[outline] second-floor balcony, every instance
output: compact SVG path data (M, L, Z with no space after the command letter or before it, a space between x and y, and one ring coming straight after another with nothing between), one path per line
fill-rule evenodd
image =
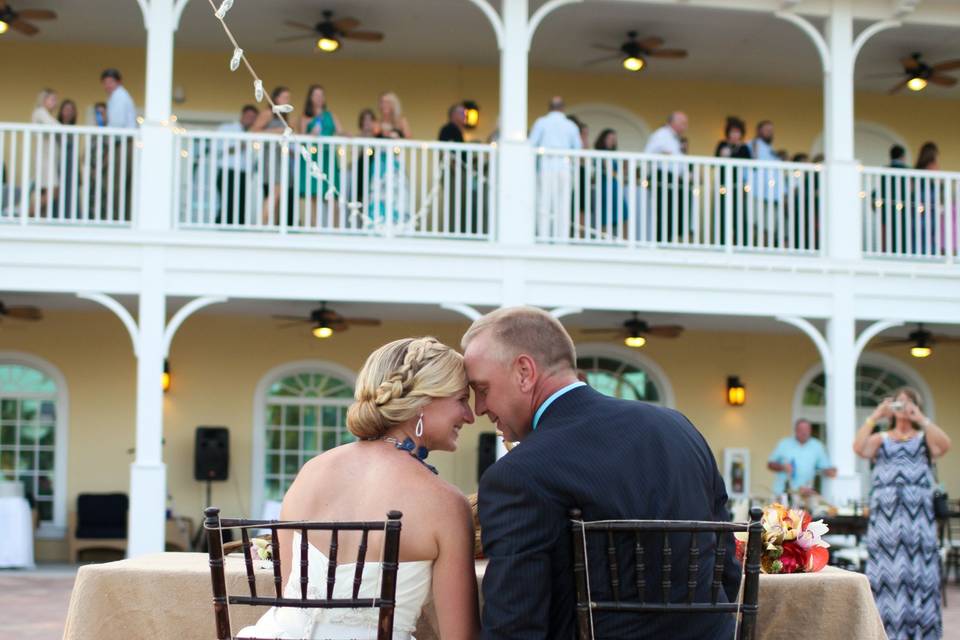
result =
M534 179L525 186L533 209L499 212L498 145L353 138L330 138L189 131L173 126L172 167L170 229L187 232L270 234L315 234L498 242L498 216L530 217L536 244L584 245L640 251L649 250L763 254L805 257L824 256L827 244L826 203L830 187L821 164L741 160L692 156L676 157L627 152L530 149L527 159ZM0 156L5 161L0 196L0 224L33 226L137 227L141 161L144 150L139 130L0 124ZM864 167L858 172L859 208L843 214L860 216L859 250L866 259L950 263L958 260L960 173Z

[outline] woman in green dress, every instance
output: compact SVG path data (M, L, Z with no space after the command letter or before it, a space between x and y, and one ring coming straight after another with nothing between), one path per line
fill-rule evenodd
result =
M324 177L319 178L310 174L310 165L301 157L299 164L299 174L300 196L310 200L319 196L328 201L336 200L339 188L339 170L335 145L318 142L310 146L311 160L317 163ZM304 135L322 137L341 135L342 130L338 120L327 108L327 103L323 87L319 85L311 85L308 90L301 125L300 133Z

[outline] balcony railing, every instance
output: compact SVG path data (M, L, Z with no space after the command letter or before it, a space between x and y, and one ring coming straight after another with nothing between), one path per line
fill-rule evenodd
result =
M960 174L927 171L896 169L864 168L862 172L862 188L861 192L863 228L863 251L866 256L890 258L953 262L958 258L958 238L960 234L958 223L958 208L960 204Z
M540 242L752 252L771 252L796 255L820 254L823 245L820 165L736 160L687 156L682 158L619 152L541 150L537 153L537 235Z
M276 233L311 232L342 234L470 239L491 239L496 217L496 156L492 146L397 140L296 137L286 140L274 134L187 133L177 135L175 146L175 225L182 229L263 231Z
M129 226L134 217L137 185L134 179L140 159L139 133L135 130L69 126L62 127L0 123L0 223L114 226Z

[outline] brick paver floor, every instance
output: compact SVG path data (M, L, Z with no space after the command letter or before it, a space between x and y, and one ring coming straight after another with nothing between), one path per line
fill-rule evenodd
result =
M61 640L76 570L73 566L43 566L33 571L0 570L0 640ZM952 582L947 590L948 606L943 609L944 640L960 640L960 587Z

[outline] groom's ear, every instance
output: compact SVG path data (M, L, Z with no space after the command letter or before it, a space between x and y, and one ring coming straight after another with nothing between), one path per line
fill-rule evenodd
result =
M532 391L537 375L537 367L533 358L526 354L520 354L515 361L515 374L521 392L526 393Z

